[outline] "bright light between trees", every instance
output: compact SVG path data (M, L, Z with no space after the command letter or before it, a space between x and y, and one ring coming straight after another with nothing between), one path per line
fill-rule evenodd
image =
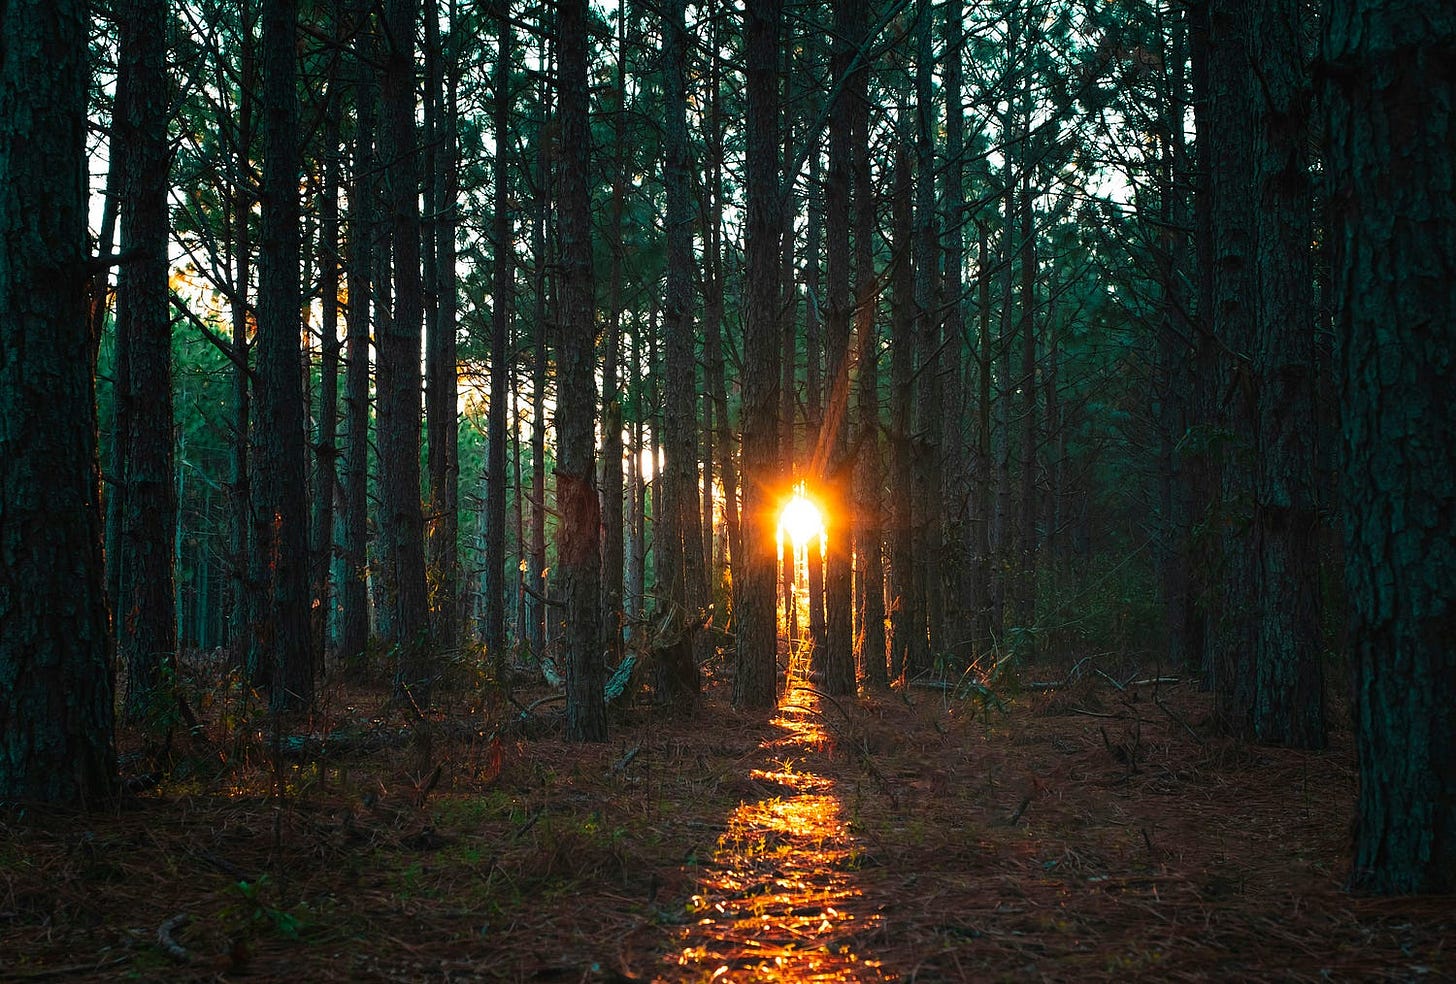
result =
M780 513L779 527L781 534L788 538L796 550L802 549L806 544L824 535L825 528L820 508L799 489L786 503Z

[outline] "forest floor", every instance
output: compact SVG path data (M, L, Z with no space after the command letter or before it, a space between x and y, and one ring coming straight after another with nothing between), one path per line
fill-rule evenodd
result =
M1139 673L1105 664L1062 688L1001 685L996 693L913 687L853 701L793 688L775 714L732 709L729 682L712 679L696 716L674 721L641 707L618 711L610 744L570 746L538 719L536 738L499 727L516 716L448 697L425 728L384 712L381 691L334 690L316 718L290 726L288 741L269 740L267 714L245 715L224 682L192 687L203 727L171 749L166 773L109 812L78 815L0 812L0 980L598 981L1405 980L1456 978L1456 906L1450 898L1380 900L1342 892L1355 788L1351 734L1339 724L1322 754L1242 746L1208 734L1209 699L1188 682L1135 683ZM1038 667L1028 678L1059 679L1067 672Z

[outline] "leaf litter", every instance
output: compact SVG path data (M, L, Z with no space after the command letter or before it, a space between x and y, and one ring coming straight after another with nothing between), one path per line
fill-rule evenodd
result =
M13 808L0 814L0 980L231 980L526 981L1439 980L1455 976L1456 907L1449 898L1375 899L1344 893L1355 782L1351 733L1337 724L1328 751L1313 753L1240 745L1210 733L1208 696L1165 678L1116 686L1088 677L1063 685L1000 689L996 707L949 689L904 689L847 700L796 687L772 715L731 708L729 682L713 680L693 718L664 717L644 701L619 711L611 744L568 745L545 723L527 739L508 710L455 697L422 723L392 717L381 690L337 687L320 712L273 738L269 719L238 711L237 697L209 702L194 735L155 758L163 778L106 812L81 815ZM123 734L124 753L145 747L139 735Z

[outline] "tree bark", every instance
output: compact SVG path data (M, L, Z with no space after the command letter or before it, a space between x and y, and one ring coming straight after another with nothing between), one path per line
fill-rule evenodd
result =
M1340 405L1343 409L1342 486L1350 642L1355 668L1355 720L1360 779L1352 886L1371 892L1451 894L1456 888L1456 653L1456 452L1448 438L1456 429L1456 402L1451 399L1451 370L1456 339L1456 158L1451 153L1456 127L1448 108L1456 104L1452 54L1456 47L1456 10L1442 0L1412 0L1394 5L1366 0L1337 0L1325 21L1327 172L1331 184Z
M1205 662L1211 673L1219 724L1233 734L1247 734L1251 724L1254 681L1253 658L1257 625L1252 527L1252 485L1249 478L1255 463L1250 439L1255 423L1255 381L1250 364L1256 313L1257 205L1249 191L1255 179L1252 117L1256 109L1255 78L1250 58L1251 0L1214 0L1210 3L1208 80L1209 136L1207 161L1213 241L1211 326L1221 352L1214 374L1215 391L1223 402L1215 408L1214 422L1226 445L1218 473L1213 521L1218 553L1213 596L1208 602L1216 614L1206 640Z
M856 393L858 458L855 463L854 547L857 661L869 686L880 687L887 685L883 563L881 422L879 396L879 338L876 326L880 291L873 258L878 213L872 181L869 140L868 70L862 66L847 79L844 97L848 103L850 136L855 296L854 324L857 370ZM848 4L846 29L856 46L864 45L867 33L869 8L865 0L852 0Z
M136 258L118 268L116 319L119 368L124 366L118 405L125 405L124 426L117 434L123 466L117 477L122 494L118 595L114 601L119 657L128 669L126 711L129 718L163 728L173 704L167 683L175 667L177 644L174 541L177 517L168 276L168 83L166 67L167 5L159 0L127 0L116 8L119 50L115 151L121 167L120 248Z
M663 510L656 533L661 543L663 602L677 615L673 624L693 622L705 599L697 474L694 337L692 313L693 221L690 196L686 106L685 0L663 0L664 165L663 173L666 196L667 275L663 323L665 358L665 383L663 429L666 458L663 486ZM654 666L656 699L676 711L689 711L700 689L699 675L690 645L664 648Z
M1282 0L1256 6L1251 57L1261 79L1255 154L1257 176L1259 264L1253 372L1257 380L1257 467L1254 484L1254 508L1258 625L1255 639L1253 727L1259 741L1302 748L1322 748L1325 741L1316 474L1315 335L1312 258L1312 204L1308 158L1311 93L1304 60L1305 17L1299 0Z
M627 175L627 22L634 12L624 3L617 21L617 53L615 71L615 111L613 115L613 153L608 241L610 264L608 276L607 327L603 341L602 398L602 496L603 519L602 568L603 614L607 631L607 657L611 666L621 662L623 646L624 610L625 542L623 450L623 398L621 370L624 270L623 218L625 209Z
M557 354L558 398L555 426L557 438L557 500L561 516L557 547L562 601L565 607L564 645L567 663L566 736L573 741L605 741L608 733L602 689L604 681L600 583L600 506L595 485L594 433L596 394L594 377L596 324L592 256L589 167L587 0L562 0L558 13L561 155L559 221L561 313Z
M310 637L305 426L301 366L300 206L299 193L302 161L299 143L297 79L297 0L265 0L263 7L263 126L264 146L259 273L258 338L258 430L262 541L253 546L265 559L271 579L270 609L265 632L266 648L272 655L271 704L278 710L300 709L312 704L314 679Z
M891 642L889 671L891 682L902 679L911 668L914 655L925 648L925 634L921 598L914 581L916 541L913 524L913 500L912 394L915 383L914 361L915 343L914 273L912 264L913 190L911 156L906 146L908 134L902 133L895 149L891 234L895 254L891 280L892 305L890 334L891 388L889 411L889 433L891 446L890 507L888 511ZM909 111L901 109L902 118Z
M421 225L418 199L420 174L415 128L415 31L420 11L419 0L386 0L384 11L386 41L381 82L382 128L379 155L383 163L393 265L393 309L379 331L377 385L381 510L379 525L382 563L387 570L390 636L397 649L395 697L422 709L428 705L434 674L427 607L420 463L422 290L421 285Z
M322 309L318 407L317 411L310 546L312 559L311 592L313 661L317 671L322 673L332 605L331 587L334 547L334 503L338 477L338 403L340 348L338 329L340 306L340 224L339 203L343 104L338 58L330 61L325 99L323 140L324 172L319 201L320 285ZM344 37L343 0L333 0L329 6L330 30L335 40Z
M915 370L911 444L914 491L911 506L912 529L915 542L911 576L918 607L923 606L908 652L910 674L929 672L940 647L944 604L939 582L942 565L942 466L943 402L940 369L941 329L940 303L936 272L939 252L935 184L935 135L938 123L932 89L933 59L932 34L933 19L930 0L920 0L917 16L916 95L913 274L915 335L918 358Z
M761 708L772 706L776 699L775 506L778 474L778 426L780 378L778 325L780 206L778 148L781 114L777 80L777 48L783 13L781 0L747 0L744 19L747 102L747 205L742 442L742 557L735 555L735 615L739 631L734 700L739 706Z
M453 0L447 3L451 35L447 41L440 36L440 2L430 2L425 16L429 71L428 89L433 93L433 165L426 179L431 185L434 207L431 219L433 235L425 238L434 291L431 323L426 340L426 419L430 499L428 533L428 565L433 644L443 652L457 649L462 625L459 549L459 432L458 399L456 233L458 218L459 177L456 146L458 139L458 65L453 53L462 32Z
M373 274L374 266L374 147L377 97L372 72L363 56L355 54L351 61L356 111L347 229L346 279L349 301L346 314L345 451L342 504L344 573L340 583L341 618L339 654L346 666L358 667L364 656L369 634L368 591L368 483L370 375L370 312L375 306ZM352 30L356 32L356 47L366 44L364 0L357 0L351 9Z
M0 21L0 195L0 365L0 693L0 802L38 801L70 805L98 804L112 792L115 772L111 646L104 591L94 383L89 353L86 124L88 5L77 0L9 0Z
M511 311L514 300L514 247L512 231L509 152L513 139L510 123L511 95L510 80L513 27L509 18L510 4L504 3L498 26L493 125L495 134L492 297L490 349L490 403L487 421L484 588L484 645L499 675L505 671L505 601L504 596L505 562L507 402L504 397L508 385L511 355L509 343Z
M826 289L825 345L828 399L814 454L813 477L818 484L825 524L825 626L823 654L817 654L824 690L831 695L853 694L857 687L853 643L852 557L853 553L852 464L848 459L850 375L850 333L853 304L850 283L852 261L850 180L852 149L850 96L842 90L832 97L829 117L827 181L825 185ZM843 4L836 8L829 58L830 79L836 83L846 78L855 55L854 12Z

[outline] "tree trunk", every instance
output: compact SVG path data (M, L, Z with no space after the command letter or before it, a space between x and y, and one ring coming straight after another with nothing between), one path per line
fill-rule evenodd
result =
M420 11L419 0L386 0L384 17L386 38L381 85L382 123L380 157L383 162L393 264L393 310L382 326L378 343L377 392L381 506L379 526L382 558L389 590L390 635L397 649L396 699L422 709L428 705L434 670L430 649L421 500L420 438L421 402L421 331L423 311L420 264L421 228L418 195L420 181L415 129L414 37Z
M1028 175L1023 167L1020 200L1020 340L1022 345L1020 375L1022 433L1020 445L1020 490L1019 529L1020 537L1016 605L1017 626L1024 632L1024 654L1028 657L1034 655L1036 638L1034 632L1036 623L1038 522L1036 473L1039 438L1037 423L1037 369L1035 321L1038 264L1033 207Z
M0 743L0 802L34 801L86 806L108 797L114 786L113 681L104 589L94 384L88 352L86 124L88 5L74 0L9 0L0 27L0 210L0 383L0 568L6 587L0 591Z
M622 659L624 615L625 540L623 454L623 396L620 373L622 336L624 261L623 223L627 180L627 22L633 11L623 5L618 21L615 85L616 106L613 118L613 156L608 241L610 264L608 276L607 328L603 342L602 399L602 496L603 520L602 569L603 613L607 635L607 659L614 667Z
M918 362L915 371L911 447L914 488L911 509L914 546L912 581L917 607L924 606L908 650L909 670L912 675L929 671L941 645L943 601L939 583L942 566L942 465L943 402L940 370L941 322L937 283L938 249L934 138L938 124L933 96L932 14L930 0L920 0L917 23L914 242L913 246L915 334Z
M337 59L331 61L327 85L323 136L324 174L319 202L320 222L320 283L322 312L318 407L317 412L310 547L312 560L311 587L313 661L316 671L323 671L331 609L330 584L334 549L334 500L338 477L338 383L340 352L338 325L340 305L339 193L342 150L340 136L343 108ZM336 39L344 37L347 27L342 22L342 0L335 0L330 6L330 29Z
M850 285L852 254L850 236L850 183L852 145L850 97L841 89L830 108L828 142L828 178L825 185L826 289L825 346L828 399L815 450L812 477L818 483L826 532L825 571L825 626L823 654L818 654L824 690L831 695L853 694L856 690L853 632L852 559L853 554L852 465L848 456L850 373L850 332L853 302ZM836 8L829 60L830 78L835 82L845 79L855 55L854 12L843 4Z
M704 593L696 445L694 334L692 311L693 230L686 117L685 34L685 3L681 0L663 0L664 178L666 201L667 274L663 324L665 356L665 383L663 428L666 457L663 487L663 510L656 533L661 543L663 602L675 614L674 624L693 622L704 601ZM700 689L699 673L689 645L663 649L654 666L656 699L676 711L689 711Z
M302 298L299 276L301 247L299 186L302 167L298 128L296 0L265 0L263 7L263 99L264 169L261 199L258 329L259 420L258 429L262 541L253 546L265 559L271 576L271 600L265 638L273 659L271 702L276 710L305 708L312 703L314 678L310 637L306 459L299 314Z
M1355 721L1360 776L1352 886L1381 894L1456 892L1456 677L1452 667L1456 633L1456 452L1448 438L1456 429L1456 408L1450 385L1456 309L1456 158L1451 153L1456 127L1448 108L1456 103L1451 53L1456 44L1456 10L1441 0L1413 0L1396 8L1369 0L1337 0L1325 21L1327 172L1331 181L1340 405L1343 409L1343 498L1350 641L1355 665Z
M565 609L564 643L567 663L567 738L576 741L605 741L607 728L603 695L604 672L600 615L600 506L595 485L594 432L595 412L595 306L592 255L589 167L587 0L562 0L559 6L559 101L561 144L559 227L561 288L558 353L557 472L557 501L561 516L558 538L561 596Z
M451 35L447 42L440 37L440 2L429 3L425 20L429 71L428 89L434 95L432 171L425 177L432 189L432 237L426 236L427 261L433 273L434 301L426 343L426 418L430 499L428 538L428 563L433 644L443 652L457 649L463 620L460 607L459 518L459 426L458 407L456 234L459 190L457 155L457 88L459 71L453 52L462 32L452 0L449 7Z
M1253 140L1258 83L1249 62L1252 0L1211 0L1209 24L1209 189L1213 237L1211 326L1222 352L1215 373L1215 391L1223 402L1216 409L1215 425L1226 444L1219 475L1213 525L1218 553L1212 610L1217 613L1206 641L1205 661L1212 674L1219 725L1235 734L1247 733L1251 723L1253 688L1253 657L1256 635L1255 560L1253 552L1250 475L1255 462L1249 440L1254 428L1255 381L1250 365L1256 311L1257 201L1250 193L1254 181Z
M891 233L895 256L891 280L891 383L889 431L891 446L889 529L891 620L890 679L899 680L912 670L912 661L923 648L925 635L921 599L914 582L915 546L912 504L914 500L913 468L914 464L911 429L912 392L915 384L914 359L914 273L912 263L913 205L911 158L906 145L908 135L902 133L895 149ZM908 111L901 107L902 118Z
M965 426L966 390L962 385L962 349L966 332L964 286L965 246L965 112L963 97L964 14L960 0L945 3L946 50L944 55L946 163L942 202L945 316L943 335L945 340L939 377L952 383L940 386L944 438L941 457L943 473L942 494L943 560L937 572L943 607L941 649L955 656L961 667L970 659L971 609L966 603L968 582L969 428Z
M357 109L352 156L352 181L348 198L346 278L349 302L346 314L345 457L342 500L344 575L339 586L342 611L339 654L346 666L357 667L363 658L369 637L367 562L367 539L370 372L370 312L373 305L374 233L374 142L376 94L371 71L362 55L355 55L351 65ZM352 7L352 28L360 32L357 44L362 46L366 37L362 32L364 10L361 0Z
M742 442L742 556L735 555L735 610L738 644L734 699L739 706L759 708L772 706L776 700L775 523L773 512L778 474L778 427L780 376L778 345L780 198L777 136L782 122L777 82L777 47L783 14L781 0L747 0L745 11L745 47L747 104L747 205Z
M994 626L992 593L994 556L992 542L992 518L995 507L991 432L992 404L991 288L993 267L988 230L981 224L978 231L978 297L977 383L975 537L973 590L976 612L974 653L977 659L993 652L1000 629Z
M727 557L724 566L736 565L742 555L738 486L739 469L735 460L733 432L728 407L722 340L725 284L723 247L724 161L721 79L722 59L713 58L710 67L709 121L706 136L709 152L707 193L709 198L705 240L704 355L707 384L715 410L714 419L723 491ZM714 571L713 584L721 584L721 571ZM716 43L718 19L714 19L713 35ZM729 613L724 612L722 622L727 625Z
M118 377L120 404L126 407L124 428L114 436L122 443L122 469L116 476L122 490L119 592L114 600L119 656L128 669L126 715L164 729L172 701L167 682L174 668L178 641L174 557L177 506L172 407L171 326L168 285L168 83L166 65L167 5L159 0L127 0L116 8L119 51L115 137L121 167L120 250L137 256L118 270L116 320L119 364L126 374Z
M1308 163L1310 92L1304 61L1305 18L1298 0L1283 0L1257 7L1253 57L1260 68L1259 130L1255 145L1258 198L1259 286L1252 369L1259 382L1257 402L1257 465L1254 509L1259 620L1255 642L1254 732L1260 741L1302 748L1321 748L1325 742L1317 512L1314 380L1315 335L1312 258L1312 204Z
M536 138L538 143L535 180L536 196L532 227L532 254L535 259L534 292L534 321L532 379L531 490L533 500L528 583L535 593L528 604L530 615L526 642L532 657L539 662L545 658L547 610L544 601L548 587L546 559L546 471L545 462L546 392L548 369L548 291L547 224L552 204L552 177L550 161L547 79L544 72L541 79L540 103L542 114Z
M492 297L490 349L490 403L487 423L484 584L484 645L501 681L505 668L505 602L504 595L505 561L507 401L503 398L508 384L511 355L509 343L511 311L514 300L514 247L512 231L509 153L514 138L510 132L512 26L506 2L498 26L493 125L495 134ZM539 423L533 423L533 430L540 430Z
M805 431L817 457L829 438L824 429L823 363L824 345L824 302L820 274L824 226L825 196L811 191L807 198L808 209L805 257L805 379L804 383ZM817 543L811 543L805 553L810 648L815 668L822 677L826 642L825 601L825 556ZM810 155L808 184L811 189L821 187L823 182L821 154ZM824 504L823 476L811 464L811 477L820 485L811 492ZM843 520L848 522L849 514L844 513Z
M878 378L879 340L876 326L880 292L873 259L877 212L870 166L868 72L862 65L847 80L845 91L849 115L853 212L855 302L854 319L857 371L856 407L859 429L855 482L854 535L857 660L869 686L884 687L887 681L881 506L882 486L881 427ZM848 3L846 31L857 48L866 42L869 8L865 0L852 0Z

